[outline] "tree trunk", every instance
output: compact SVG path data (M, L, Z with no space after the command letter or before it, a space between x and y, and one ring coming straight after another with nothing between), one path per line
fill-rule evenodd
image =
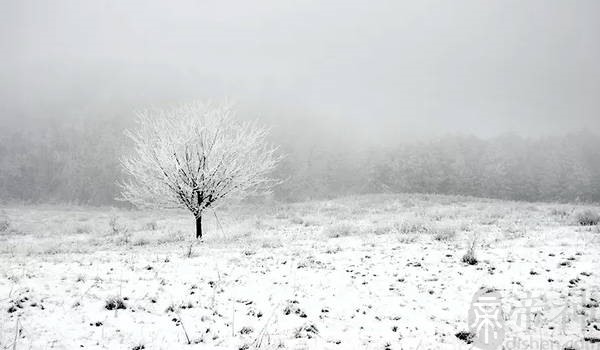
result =
M198 216L196 219L196 239L201 239L202 237L202 223L201 216Z

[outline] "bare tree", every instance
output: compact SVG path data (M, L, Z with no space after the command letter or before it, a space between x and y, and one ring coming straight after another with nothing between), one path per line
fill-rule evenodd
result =
M170 208L185 207L194 215L196 222L196 238L202 238L202 214L208 208L216 206L224 199L234 197L242 198L249 194L255 194L269 189L274 181L267 176L275 167L280 159L276 153L277 149L266 142L267 130L251 122L242 122L235 119L233 110L228 106L196 102L168 110L149 110L139 113L137 129L125 132L135 145L133 154L122 159L122 164L130 179L122 184L122 198L139 207Z

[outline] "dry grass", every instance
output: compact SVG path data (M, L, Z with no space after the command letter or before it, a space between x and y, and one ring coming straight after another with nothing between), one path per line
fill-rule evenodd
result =
M507 239L524 238L530 230L540 226L556 227L566 224L574 214L578 225L597 225L599 219L596 208L573 205L532 204L517 202L501 202L465 197L438 196L434 202L428 195L379 195L375 196L352 196L333 201L263 206L234 206L218 211L222 227L217 224L213 215L207 215L204 221L206 243L218 245L237 244L241 242L260 245L281 245L281 241L314 238L335 238L360 235L430 235L436 241L449 242L469 232L492 232L497 226ZM127 211L110 208L6 207L0 214L0 253L33 255L44 254L86 253L118 247L142 248L168 244L181 244L193 240L194 223L191 215L183 211L153 211L149 212Z
M576 220L579 225L584 226L594 226L599 224L600 222L600 216L597 211L590 209L586 209L586 210L578 212L576 215Z
M507 291L532 281L531 288L552 289L555 295L566 295L580 289L565 290L565 283L587 271L593 258L585 254L586 247L600 243L600 226L582 226L575 213L584 213L587 221L599 207L560 204L506 202L464 197L421 195L350 196L339 200L263 206L233 206L217 210L220 226L212 213L204 218L205 239L198 243L194 238L194 219L185 211L133 211L111 208L5 207L6 229L0 233L1 291L12 298L1 306L14 308L9 322L17 316L36 333L41 342L49 342L55 314L72 329L81 330L80 318L90 319L81 337L73 340L90 346L104 340L117 347L178 348L189 342L236 349L245 344L301 346L300 341L314 342L316 348L335 344L347 348L365 348L355 334L369 332L382 341L381 347L401 334L409 335L414 317L420 322L418 337L451 344L466 308L454 309L457 298L468 304L471 295L458 295L480 287L479 282L499 283ZM430 313L403 308L424 295L432 297L418 307L431 307ZM271 318L270 310L291 300L301 312L285 315L279 307ZM122 322L132 329L144 329L142 339L124 333ZM440 312L439 302L454 313ZM590 274L588 280L597 282L597 275ZM547 279L555 279L561 283L548 284ZM335 328L344 323L349 331ZM530 270L543 274L531 277ZM13 301L24 300L19 308ZM520 275L519 265L527 270Z

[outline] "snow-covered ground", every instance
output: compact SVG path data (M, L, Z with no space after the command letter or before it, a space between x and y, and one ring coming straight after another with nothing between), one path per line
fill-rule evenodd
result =
M467 316L473 296L481 287L495 289L502 297L506 349L525 349L530 341L529 348L560 349L600 349L600 226L579 226L575 216L587 208L600 213L600 208L561 204L507 202L463 197L423 195L377 195L286 205L237 206L217 211L220 226L211 211L206 214L204 242L195 242L193 217L183 212L145 212L95 208L19 207L3 208L10 224L0 235L0 348L30 349L218 349L282 348L289 349L470 349ZM474 240L477 264L469 265L461 260Z

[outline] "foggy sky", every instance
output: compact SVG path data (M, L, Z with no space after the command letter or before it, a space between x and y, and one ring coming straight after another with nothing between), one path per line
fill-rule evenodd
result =
M0 119L4 125L42 118L97 118L107 115L124 114L149 104L166 105L199 98L234 99L243 110L258 115L293 135L292 129L300 126L326 134L356 132L365 139L377 141L444 133L471 133L485 137L513 131L528 136L584 129L600 132L600 1L517 0L505 1L177 1L0 1Z

